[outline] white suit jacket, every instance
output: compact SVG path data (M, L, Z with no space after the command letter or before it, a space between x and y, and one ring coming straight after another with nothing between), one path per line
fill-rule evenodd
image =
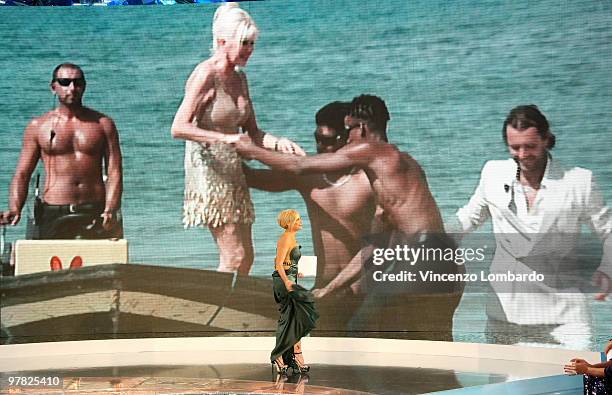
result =
M479 184L469 203L456 213L464 232L472 231L488 219L492 219L496 242L496 250L490 269L491 273L530 273L535 270L533 263L547 265L548 281L532 283L515 283L501 287L492 284L499 300L501 309L497 310L488 308L489 317L519 324L563 324L590 321L587 297L566 284L554 284L558 279L550 273L563 273L566 268L561 267L572 256L579 240L582 225L587 223L604 242L604 252L601 264L598 269L612 278L612 216L589 170L576 167L567 169L550 157L533 207L540 216L539 229L534 229L517 214L517 206L526 202L517 199L519 184L516 178L517 165L513 159L489 161L483 167Z

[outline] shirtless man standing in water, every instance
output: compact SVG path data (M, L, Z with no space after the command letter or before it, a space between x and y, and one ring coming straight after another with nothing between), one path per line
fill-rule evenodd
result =
M371 232L372 221L376 207L374 195L366 174L357 167L341 171L307 174L300 176L288 175L284 170L254 169L245 166L244 170L247 182L250 187L273 192L296 190L301 194L307 207L311 228L314 251L317 258L317 268L315 288L323 288L339 276L362 247L362 238ZM345 329L348 322L362 301L361 296L354 294L350 287L351 283L347 282L317 300L317 309L321 315L317 325L317 330L336 330ZM321 108L315 115L316 127L314 134L317 153L332 153L343 147L347 142L348 135L344 133L344 119L350 108L350 103L342 102L332 102Z
M267 151L255 146L247 136L243 136L235 147L244 156L258 160L276 169L284 170L296 174L332 172L355 167L363 169L372 187L378 204L384 212L383 221L388 232L382 241L375 243L378 248L394 248L400 245L429 248L453 248L454 244L445 234L441 215L428 186L424 172L416 160L387 141L386 126L390 117L384 101L376 96L362 95L353 100L349 114L345 119L345 128L349 135L348 144L335 152L303 157L295 157ZM408 331L418 338L417 332L437 331L432 336L440 335L440 339L449 338L452 327L452 316L461 296L462 287L456 283L382 282L373 282L371 273L374 269L397 274L405 270L431 270L441 273L460 273L464 269L451 262L418 262L412 266L398 259L374 268L367 262L373 246L365 246L361 256L356 257L343 271L344 275L336 277L327 287L315 293L320 296L355 279L361 272L365 264L366 271L365 282L368 286L366 299L352 321L352 329L367 331ZM432 294L440 294L441 298L427 297ZM416 313L420 314L418 321L413 318Z
M117 129L112 119L83 105L82 100L86 85L84 74L78 65L63 62L54 69L50 86L59 103L57 108L32 120L25 129L22 149L16 170L10 186L8 211L0 212L0 225L17 225L28 194L28 184L40 158L45 166L45 181L43 199L35 210L35 220L38 231L37 238L97 238L122 237L122 230L117 221L116 212L120 208L122 189L122 160ZM80 219L58 229L57 220L67 216ZM108 179L103 181L103 164L106 164Z
M367 177L364 172L357 168L346 171L316 173L299 176L288 176L286 171L265 169L255 169L244 166L247 183L250 187L272 192L296 190L302 195L307 206L311 227L314 249L317 260L316 288L322 288L337 276L361 248L361 238L370 233L371 219L375 213L374 195ZM345 145L348 137L344 132L344 118L348 114L350 103L332 102L320 109L316 115L316 129L314 133L317 153L333 153ZM341 295L351 291L348 287L335 290Z

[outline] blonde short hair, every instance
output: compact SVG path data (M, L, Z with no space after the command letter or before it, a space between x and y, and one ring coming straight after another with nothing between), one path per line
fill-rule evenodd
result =
M286 209L288 210L284 210L278 215L277 220L279 226L285 229L289 229L300 217L299 213L296 210L292 209Z
M229 41L236 40L239 44L244 40L256 40L259 34L259 30L250 15L244 10L240 8L237 3L226 3L218 8L215 13L213 19L212 31L213 35L213 51L217 49L217 40L222 39Z

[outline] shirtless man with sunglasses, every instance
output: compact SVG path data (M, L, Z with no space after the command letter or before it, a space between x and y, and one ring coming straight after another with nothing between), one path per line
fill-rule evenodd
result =
M376 206L373 192L365 172L357 167L342 170L300 175L293 175L281 170L259 169L250 168L245 166L244 171L249 187L272 192L295 190L300 193L306 204L310 221L314 250L317 260L317 268L315 288L323 288L339 276L361 248L362 238L371 231L371 223L374 216ZM315 116L316 128L314 135L317 153L334 153L346 145L348 136L344 131L344 119L350 108L350 103L332 102L322 107ZM317 309L322 313L316 329L325 330L345 327L360 302L360 298L354 295L350 282L346 282L324 298L317 300Z
M63 63L54 68L50 85L51 90L58 100L58 106L53 110L33 119L24 130L23 146L9 192L9 210L0 213L0 225L17 225L28 194L28 185L39 160L43 162L45 170L45 180L42 198L35 206L35 222L37 231L32 237L41 239L60 238L97 238L122 237L122 230L116 215L121 203L122 187L122 160L117 129L112 119L103 114L84 106L82 100L86 86L85 76L81 68L75 64ZM72 221L63 221L64 226L59 226L59 220L69 217ZM107 171L107 181L103 180L104 166Z

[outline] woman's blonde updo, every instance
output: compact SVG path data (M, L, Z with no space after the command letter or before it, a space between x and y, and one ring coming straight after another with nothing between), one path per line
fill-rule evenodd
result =
M283 211L278 215L277 220L279 226L285 229L290 229L296 222L300 217L299 213L293 209L288 209Z
M226 3L217 8L213 18L212 32L213 36L213 51L217 49L219 38L228 41L234 40L240 44L243 40L250 40L254 41L258 38L259 31L255 23L249 14L244 10L239 7L237 3Z

